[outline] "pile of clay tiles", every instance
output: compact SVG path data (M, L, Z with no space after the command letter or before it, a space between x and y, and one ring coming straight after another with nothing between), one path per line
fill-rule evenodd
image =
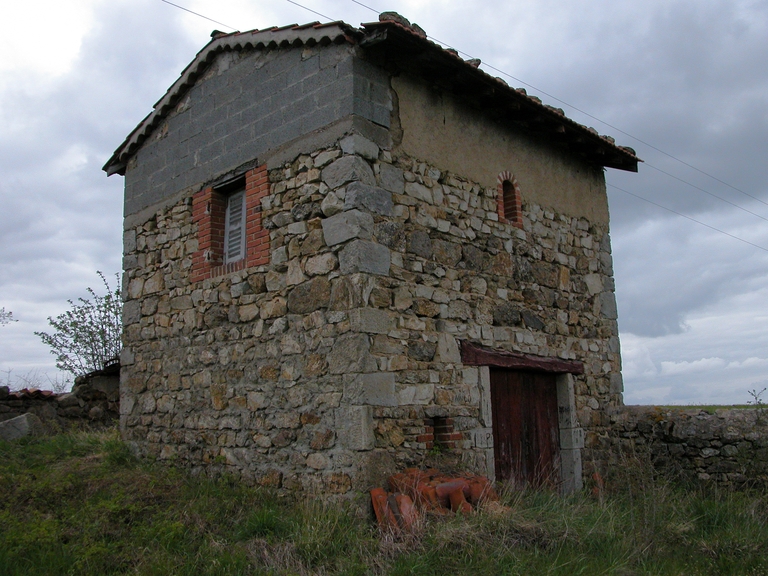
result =
M34 388L32 389L25 388L14 392L10 392L7 396L22 399L20 398L39 399L46 399L54 397L58 395L52 391L46 390L42 390Z
M388 492L382 488L376 488L370 491L374 511L379 525L382 530L394 532L411 531L415 523L421 515L428 514L442 515L456 513L470 513L478 507L487 502L495 502L499 499L488 477L470 474L449 476L436 469L420 470L412 467L388 478Z

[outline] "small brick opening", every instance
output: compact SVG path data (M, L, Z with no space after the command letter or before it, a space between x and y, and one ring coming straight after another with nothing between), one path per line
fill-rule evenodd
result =
M512 225L519 228L523 228L522 219L522 201L519 186L513 174L508 171L501 172L497 179L497 211L501 221Z
M419 437L420 440L425 442L426 448L429 450L433 448L443 449L447 450L457 448L456 444L462 437L461 433L455 432L453 419L446 417L432 417L424 420L425 426L425 434Z

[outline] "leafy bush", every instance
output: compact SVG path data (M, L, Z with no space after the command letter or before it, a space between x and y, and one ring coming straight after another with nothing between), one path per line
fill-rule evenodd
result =
M116 274L116 286L112 289L102 272L97 272L106 289L106 294L98 295L91 287L86 288L92 299L79 298L77 302L68 299L71 309L55 318L48 317L48 322L56 331L52 334L41 332L35 332L51 349L51 353L56 355L58 368L78 376L103 368L106 362L118 356L121 348L122 325L121 321L122 303L120 293L120 276Z

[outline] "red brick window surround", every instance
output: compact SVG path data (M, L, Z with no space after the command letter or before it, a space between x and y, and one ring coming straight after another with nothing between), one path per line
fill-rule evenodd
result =
M497 178L497 211L501 222L510 224L519 228L523 228L522 217L522 201L519 186L516 179L512 173L508 171L502 171Z
M198 251L193 254L191 281L195 282L241 270L250 267L264 265L269 262L269 233L262 225L261 199L269 193L269 185L267 169L265 165L253 169L220 185L208 187L193 195L192 210L192 218L198 229ZM228 196L243 190L245 195L245 246L244 257L234 261L225 263L225 224Z

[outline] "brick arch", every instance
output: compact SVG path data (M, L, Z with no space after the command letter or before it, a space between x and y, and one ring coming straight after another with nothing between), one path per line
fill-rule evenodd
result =
M507 223L519 228L523 228L522 217L522 200L519 185L513 173L509 171L501 171L497 178L497 210L500 222Z

